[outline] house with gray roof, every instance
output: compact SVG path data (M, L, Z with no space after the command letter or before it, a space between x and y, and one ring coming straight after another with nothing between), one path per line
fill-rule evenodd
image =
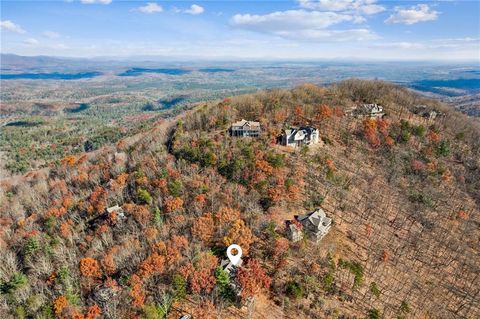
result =
M284 129L279 139L280 144L285 146L298 147L302 147L300 146L315 144L319 142L319 132L317 128L311 127L303 127L297 128L293 127L288 129Z
M352 114L356 117L368 117L373 118L382 117L385 115L384 110L382 106L375 103L376 104L363 104L363 105L359 107L355 107L349 112Z
M318 241L322 239L329 231L332 223L332 219L326 216L325 210L318 208L316 210L308 214L297 216L296 219L301 223L306 234Z
M232 124L229 130L229 132L231 136L242 137L256 137L260 136L261 132L260 122L250 121L248 121L244 119L241 120Z
M432 121L441 116L445 116L445 113L443 113L439 111L425 105L416 105L414 108L413 112L418 115L421 116L427 120Z

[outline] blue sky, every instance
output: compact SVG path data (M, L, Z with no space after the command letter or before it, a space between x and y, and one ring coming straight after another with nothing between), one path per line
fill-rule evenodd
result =
M423 60L480 60L480 1L398 1L352 0L240 1L231 0L219 1L130 1L108 0L32 1L1 0L1 52L28 55L44 55L90 57L102 56L117 57L142 56L195 57L201 58L324 59L337 58Z

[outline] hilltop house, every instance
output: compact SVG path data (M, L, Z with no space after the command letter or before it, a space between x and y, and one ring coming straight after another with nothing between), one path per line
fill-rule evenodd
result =
M297 221L298 221L302 224L305 231L308 235L318 241L322 239L329 231L332 223L332 219L327 217L323 209L317 208L316 210L308 214L303 215L296 217Z
M414 109L414 113L430 121L432 121L441 116L445 116L445 114L436 110L430 108L425 105L416 105Z
M243 119L240 121L236 122L232 124L229 130L229 132L231 136L249 137L257 137L260 135L261 131L260 123L258 122L252 121L248 121Z
M286 146L299 147L301 146L315 144L319 142L319 133L317 128L311 127L302 127L298 128L292 128L283 130L281 135L279 139L280 144Z
M382 117L385 115L384 110L382 106L377 104L364 104L360 107L356 107L352 110L352 114L357 117L369 117L371 118Z

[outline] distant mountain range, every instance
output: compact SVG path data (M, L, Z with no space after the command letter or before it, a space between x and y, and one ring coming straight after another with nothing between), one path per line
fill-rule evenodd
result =
M135 56L131 57L104 57L82 58L39 56L21 56L13 54L1 54L1 64L0 79L5 80L23 79L28 80L46 79L53 80L68 80L87 79L102 76L110 78L122 77L139 78L146 76L170 76L183 79L188 84L192 79L190 74L193 70L204 74L221 73L222 81L228 88L233 87L242 79L257 83L256 88L287 86L307 82L318 84L331 84L348 78L377 79L391 81L431 97L443 100L469 115L479 116L480 112L480 70L477 63L404 62L368 61L355 60L347 61L334 60L314 61L246 60L232 60L228 62L226 57L215 60L195 59L191 57ZM194 77L203 82L202 75L197 73Z

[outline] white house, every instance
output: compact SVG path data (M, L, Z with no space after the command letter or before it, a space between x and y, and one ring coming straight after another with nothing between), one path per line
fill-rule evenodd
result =
M280 144L285 146L298 147L305 145L315 144L319 142L319 132L317 128L311 127L301 127L299 128L292 128L283 130L280 139Z

